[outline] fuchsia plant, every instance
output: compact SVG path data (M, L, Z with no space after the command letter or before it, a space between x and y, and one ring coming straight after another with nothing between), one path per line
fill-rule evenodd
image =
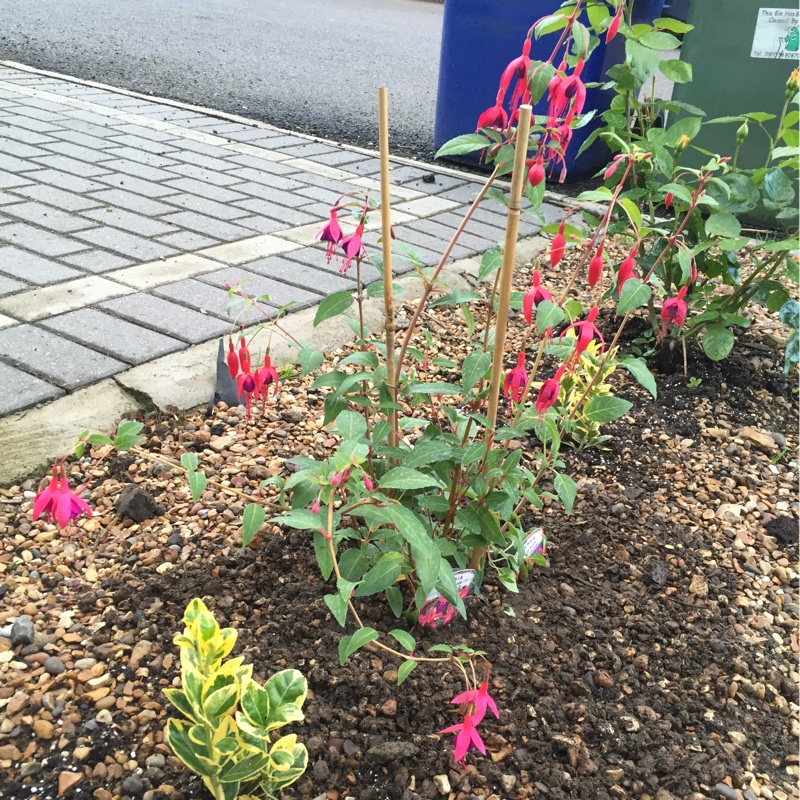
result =
M83 513L92 518L92 511L88 504L79 496L85 488L85 484L80 486L73 492L70 488L63 461L56 460L53 465L51 478L48 485L37 494L34 501L32 514L34 521L44 514L46 519L50 523L55 522L61 529L66 528L71 521L77 518Z

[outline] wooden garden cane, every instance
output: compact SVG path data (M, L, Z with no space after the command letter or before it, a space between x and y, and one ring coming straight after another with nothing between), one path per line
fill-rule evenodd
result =
M395 405L397 396L397 371L399 367L395 362L395 317L393 293L391 212L390 205L388 116L388 89L381 86L378 90L380 172L382 229L382 242L386 348L386 378L391 397L391 402ZM390 427L389 434L389 446L397 446L398 435L397 428L397 411L393 407L389 416Z
M520 106L516 137L514 161L507 215L507 222L498 292L498 303L487 412L488 422L485 435L485 441L487 448L491 447L495 434L500 388L503 377L503 366L514 264L521 209L521 200L526 177L525 163L527 155L532 107L528 104ZM485 547L473 549L471 561L472 568L479 569Z

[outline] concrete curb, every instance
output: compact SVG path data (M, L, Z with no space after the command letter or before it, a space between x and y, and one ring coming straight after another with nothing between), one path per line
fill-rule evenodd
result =
M0 419L0 441L5 442L0 454L0 486L7 487L45 473L53 459L67 452L82 430L88 428L94 432L112 433L119 419L153 409L185 411L206 405L214 388L218 340L214 339L130 369L113 377L44 405ZM288 333L327 352L353 340L353 332L341 319L335 318L327 321L317 328L312 327L317 305L286 316L281 324ZM476 284L480 259L474 256L446 265L441 274L443 281L456 289L470 288ZM547 247L548 240L538 235L517 242L516 264L526 264ZM365 323L374 332L384 328L383 298L368 298L364 304ZM418 299L422 293L422 282L415 274L394 279L405 290L397 297L398 303ZM295 352L286 336L281 336L276 332L272 350L277 365L293 361Z

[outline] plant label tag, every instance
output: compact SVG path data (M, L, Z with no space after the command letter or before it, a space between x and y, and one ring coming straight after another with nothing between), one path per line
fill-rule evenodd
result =
M547 555L546 550L547 541L542 528L537 528L526 537L523 544L524 558L527 565L532 566L536 561L533 557L538 554L546 559Z
M455 606L434 589L429 594L419 614L419 625L438 628L452 621L459 613ZM467 606L474 596L474 585L477 572L472 569L462 569L453 572L458 594L464 601Z

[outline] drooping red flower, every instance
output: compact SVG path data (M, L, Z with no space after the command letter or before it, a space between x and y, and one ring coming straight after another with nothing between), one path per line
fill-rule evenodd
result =
M487 708L491 710L495 717L499 719L499 712L495 702L488 692L488 682L483 681L478 689L470 689L463 692L458 695L451 700L451 704L469 704L472 709L468 709L475 725L479 724L485 716Z
M556 267L563 257L566 242L565 240L564 231L565 223L562 221L556 235L552 240L550 252L550 259L551 267Z
M525 354L522 350L518 355L517 366L509 370L505 378L504 385L504 393L506 397L511 399L515 402L520 402L528 381L528 376L525 367Z
M44 513L49 523L55 521L60 528L66 528L70 521L85 513L88 517L92 518L92 511L88 504L78 496L85 489L85 484L80 486L73 492L70 488L63 463L59 465L57 461L53 465L51 478L47 487L36 495L33 506L32 516L35 521Z
M239 370L239 360L233 344L232 338L229 338L229 347L227 357L227 364L230 376L232 380L235 380Z
M572 323L560 336L559 343L570 330L575 331L576 337L576 341L575 346L566 363L567 370L572 371L577 364L582 354L593 340L596 335L601 342L601 354L606 346L602 335L596 326L595 321L599 312L599 307L595 305L590 311L585 320Z
M276 369L271 363L270 357L267 353L264 358L264 366L260 368L255 372L257 385L256 394L261 397L262 403L262 413L264 411L270 388L272 386L273 397L277 396L279 387L279 377Z
M625 282L634 276L636 247L621 263L617 275L617 288L618 294L621 294Z
M533 309L538 307L541 302L546 301L552 302L552 295L548 290L540 286L541 278L540 270L534 270L532 277L532 289L527 292L523 299L523 311L526 322L531 326L533 319Z
M601 277L604 265L603 252L602 243L598 248L595 254L590 261L588 271L588 283L591 289L595 286Z
M238 357L239 365L242 372L249 372L251 367L251 357L244 335L240 339Z
M529 57L531 46L531 42L530 38L526 38L523 44L522 54L507 65L501 76L500 85L501 91L505 94L510 85L512 80L516 80L512 94L510 104L511 109L516 109L523 95L527 90L528 74L531 64L531 60Z
M237 389L240 399L243 393L245 397L246 413L246 419L250 421L251 415L251 406L253 397L257 395L258 385L257 378L255 374L249 371L242 371L237 378Z
M664 203L665 209L669 209L674 199L674 196L672 192L667 192L664 199Z
M336 250L337 246L341 243L343 236L342 230L337 218L337 210L335 208L330 210L330 217L327 223L320 229L315 238L320 241L327 242L326 255L327 261L329 264Z
M508 115L502 105L504 93L502 87L498 94L495 105L487 109L479 116L476 127L476 132L483 128L492 128L501 129L505 128L508 122Z
M556 372L554 377L544 382L538 394L535 405L539 417L543 416L549 408L553 406L557 400L560 392L560 382L565 370L565 365L561 365Z
M674 298L668 298L663 304L660 316L661 322L661 328L658 338L660 340L666 332L667 328L671 325L678 327L682 327L685 322L688 310L687 304L684 299L686 293L688 289L689 284L684 284L680 289Z
M455 751L454 755L457 762L462 761L473 746L485 755L486 749L481 737L476 728L476 722L472 715L466 714L463 719L462 722L439 731L440 734L449 733L455 733Z
M362 257L366 255L363 245L362 237L364 229L364 224L360 223L353 234L343 239L340 243L343 253L342 262L339 269L340 273L346 274L354 258Z

